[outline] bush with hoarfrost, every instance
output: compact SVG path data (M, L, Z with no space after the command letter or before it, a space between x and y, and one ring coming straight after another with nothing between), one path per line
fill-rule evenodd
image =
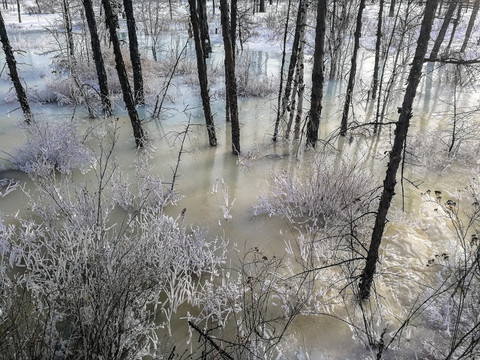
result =
M27 134L27 141L25 145L15 149L11 157L12 167L22 171L30 175L41 176L45 176L51 172L57 170L62 173L69 173L75 169L79 169L84 172L91 168L94 162L94 155L92 151L86 147L84 143L77 135L78 127L73 121L60 122L36 121L26 128Z
M117 168L106 154L112 153L106 148L97 159L97 177L77 186L68 175L59 176L53 173L35 179L38 193L31 197L30 209L32 216L15 216L12 223L0 227L0 270L2 277L0 281L0 353L19 358L47 358L138 359L144 356L160 357L159 329L165 327L170 331L170 321L183 303L195 304L203 295L202 282L214 280L225 257L226 242L220 239L210 239L205 229L188 227L184 222L184 214L175 219L165 214L164 209L170 202L161 182L151 176L136 188L118 186ZM146 161L140 161L133 182L138 182L147 175ZM119 188L127 200L123 209L117 204Z
M436 358L453 359L475 359L480 357L480 242L479 238L480 224L480 184L478 179L474 179L466 190L458 193L457 199L443 199L437 194L436 200L428 193L424 195L424 200L435 204L438 216L446 220L449 227L444 230L450 234L451 242L442 245L433 258L426 260L426 266L430 268L435 281L426 289L424 301L417 311L422 311L429 327L435 331L432 338L423 340L425 351Z
M276 172L272 173L272 180L269 193L260 196L258 204L254 206L254 215L266 214L270 216L280 216L297 225L306 224L317 230L326 230L341 229L347 225L354 223L358 225L364 220L365 214L371 212L376 203L376 196L378 188L373 180L373 175L348 159L344 159L337 163L326 155L318 156L310 168L299 174L293 174L287 171Z
M290 346L289 353L296 353L295 345L288 344L284 340L288 328L297 315L301 313L311 296L314 286L315 275L309 271L301 274L294 274L286 259L268 255L255 247L248 250L240 261L240 265L223 272L222 283L206 282L203 296L198 299L202 312L189 318L189 325L200 335L201 347L202 351L214 351L226 359L286 359L284 351Z

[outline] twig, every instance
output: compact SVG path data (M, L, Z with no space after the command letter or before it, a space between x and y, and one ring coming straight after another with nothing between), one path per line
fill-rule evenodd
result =
M155 106L154 110L152 114L152 118L156 118L160 116L160 114L166 95L171 83L173 77L176 71L176 69L185 50L186 50L188 43L188 38L186 42L186 43L177 57L171 73L164 87L163 86L164 91L159 105L159 98L160 94L157 95L156 103Z
M178 172L179 166L181 160L181 156L183 152L184 145L188 132L189 128L191 124L189 119L187 126L183 133L184 135L181 144L180 151L179 149L177 160L172 179L171 188L170 190L173 192L175 184L175 182L178 176Z
M216 344L210 336L204 332L197 326L191 321L188 321L188 324L211 344L219 353L222 357L227 359L234 360L234 358L228 354L228 353L217 344Z

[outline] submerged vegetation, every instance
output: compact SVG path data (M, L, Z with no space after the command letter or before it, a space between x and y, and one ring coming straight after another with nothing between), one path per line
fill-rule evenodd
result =
M9 72L1 73L6 112L19 100L26 122L16 128L17 145L2 145L1 201L0 234L0 359L289 359L328 358L403 359L408 358L471 359L480 358L480 264L479 105L478 84L480 44L477 16L480 1L295 1L115 0L6 1L1 4L2 41ZM58 107L68 112L50 120L41 111ZM24 48L34 66L26 67L14 49ZM0 137L12 143L2 127ZM39 71L40 59L49 63ZM28 44L29 37L44 43ZM29 34L29 25L39 33Z

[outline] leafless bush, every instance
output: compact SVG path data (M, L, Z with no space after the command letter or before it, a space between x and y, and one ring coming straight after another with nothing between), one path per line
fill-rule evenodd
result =
M268 194L260 196L258 204L254 206L254 215L267 214L271 216L282 216L293 224L307 223L315 229L327 229L331 231L334 227L341 228L346 226L354 221L360 224L366 214L370 213L375 203L377 188L372 180L372 175L347 159L341 160L337 163L332 159L324 155L316 158L313 165L302 174L296 176L290 172L273 172L271 189Z
M116 136L108 132L98 151L95 180L78 185L67 175L59 177L53 174L35 178L38 193L32 194L29 208L31 216L14 217L12 224L0 228L1 276L0 289L2 293L0 308L0 346L7 358L11 354L21 358L89 358L132 359L148 355L157 356L157 330L165 326L170 330L170 321L181 304L195 302L201 295L203 278L213 281L225 257L225 241L210 238L204 229L187 227L183 220L184 216L174 219L164 213L164 207L174 199L163 186L162 182L150 174L145 161L138 163L134 188L119 183L121 177L112 157ZM124 197L123 210L118 207L119 189ZM51 167L45 164L46 170L39 173L48 174ZM15 297L24 293L28 295L21 298ZM114 144L105 148L103 144Z
M417 173L423 174L427 171L433 171L444 172L456 164L460 164L465 165L469 168L476 165L480 149L478 142L480 132L476 123L467 118L463 120L457 120L455 124L449 122L449 129L441 130L433 130L418 134L407 142L406 160ZM452 141L452 133L456 137ZM455 129L452 132L451 128Z
M224 272L222 284L206 283L204 295L199 301L204 310L196 317L192 317L189 321L191 328L199 335L201 342L205 347L202 359L212 358L216 352L221 359L255 359L262 358L267 359L282 358L282 341L290 325L296 316L301 312L312 293L314 284L314 277L311 272L295 276L286 264L286 259L276 258L265 254L257 248L249 249L240 262L240 267Z
M77 134L77 125L72 121L62 122L51 122L38 120L27 127L27 141L25 145L19 148L15 149L11 157L11 161L13 168L20 170L32 176L45 176L56 170L62 173L69 173L74 169L79 169L85 171L93 165L94 159L93 153L87 148Z

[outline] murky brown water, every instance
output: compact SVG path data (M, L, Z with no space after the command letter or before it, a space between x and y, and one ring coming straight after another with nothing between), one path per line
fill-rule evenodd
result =
M271 143L276 99L240 99L242 156L238 159L231 154L230 133L229 125L223 122L223 102L219 97L214 103L219 146L213 148L208 146L200 109L183 113L181 103L186 99L193 104L199 104L196 92L186 96L178 89L172 89L177 92L179 103L173 104L165 120L152 120L146 125L151 141L155 148L151 160L154 171L162 176L166 182L171 181L182 139L181 132L191 123L181 156L175 188L183 198L176 206L169 207L168 212L175 217L185 208L188 223L208 227L211 236L224 236L241 251L256 246L270 256L284 256L286 242L294 241L297 233L290 231L289 225L282 219L265 216L253 216L252 206L258 202L258 196L269 190L268 180L272 171L286 169L300 173L313 164L316 153L281 140L277 143ZM428 189L437 189L454 194L456 190L465 187L472 175L470 170L455 164L445 172L417 172L407 167L407 178L419 184L417 188L405 183L405 207L409 215L418 220L418 226L405 225L400 216L391 216L383 246L382 274L376 288L384 298L387 310L382 321L395 323L395 318L404 315L406 306L418 295L412 284L429 281L430 272L424 264L430 257L448 247L450 231L445 221L438 218L432 204L423 202L420 194ZM376 357L356 340L352 339L351 329L343 322L331 317L316 315L302 315L297 318L287 336L290 345L285 348L286 358L311 359L366 359ZM338 159L347 156L369 168L380 183L384 176L386 157L393 131L385 128L381 139L360 135L332 141ZM424 93L420 94L412 124L411 134L428 129L448 129L449 114L445 113L447 106L441 99L448 99L451 89L437 86L430 101L426 101ZM24 129L17 127L21 115L17 112L3 118L0 124L0 149L3 153L1 162L5 169L9 168L8 155L14 147L24 143ZM332 84L326 97L320 133L324 140L338 127L340 118L338 96L342 89ZM135 150L128 119L120 117L119 141L116 147L116 155L123 169L127 171L138 155ZM0 199L0 213L12 214L21 209L26 199L19 190ZM43 117L69 118L69 109L55 106L35 107L36 113L44 113ZM178 329L174 329L174 338L186 340L185 321L177 318ZM29 186L29 179L17 171L5 171L2 176L15 178ZM355 110L362 119L370 109L359 103ZM99 121L80 117L83 129ZM392 213L400 214L401 200L397 195ZM463 97L464 105L470 105L473 97ZM405 354L391 354L392 358L405 358ZM227 214L222 209L227 199L229 207ZM5 112L15 106L2 104ZM341 317L344 310L339 306L337 316ZM396 115L394 110L388 115L394 119ZM411 334L412 341L419 335Z

